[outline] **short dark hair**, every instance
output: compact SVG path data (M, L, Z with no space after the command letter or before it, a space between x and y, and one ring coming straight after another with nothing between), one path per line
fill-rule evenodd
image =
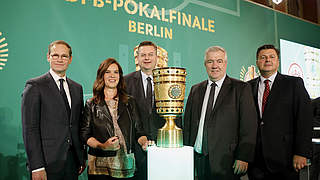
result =
M138 52L139 54L139 51L140 47L145 46L152 46L156 49L154 50L157 51L157 44L156 46L153 42L149 41L145 41L141 42L138 46L137 54Z
M279 59L280 55L280 52L277 48L276 49L274 45L270 44L266 44L262 46L261 46L257 49L256 56L257 61L259 57L258 57L261 50L270 49L274 49L276 52Z
M66 42L62 40L58 40L51 42L48 47L48 54L52 53L51 52L51 48L55 45L58 44L62 44L66 46L69 50L69 56L72 56L72 50L70 45Z

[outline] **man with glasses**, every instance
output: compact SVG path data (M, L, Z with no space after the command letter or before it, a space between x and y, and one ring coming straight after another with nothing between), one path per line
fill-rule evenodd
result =
M245 82L231 78L226 74L227 64L227 52L221 46L212 46L206 50L204 58L204 65L208 75L208 79L192 86L187 102L184 118L183 134L184 136L184 144L190 146L194 147L195 154L194 158L195 164L195 172L198 180L233 180L238 179L247 172L248 162L253 160L256 137L256 119L255 108L250 89L250 85Z
M70 45L64 41L59 40L51 43L48 49L47 59L50 65L50 70L44 75L28 80L22 95L22 104L21 102L23 137L27 156L27 167L30 172L32 180L44 180L48 179L63 180L74 180L78 179L78 175L82 173L85 167L85 155L83 143L79 140L79 122L82 117L83 103L83 93L82 86L66 77L66 72L72 60L72 51Z
M272 179L291 180L299 180L298 171L307 165L307 158L310 157L312 148L311 140L312 124L312 110L309 96L304 86L304 81L300 78L281 74L277 72L279 65L279 50L272 45L264 45L259 47L256 53L256 64L260 71L261 76L250 81L256 107L256 113L258 116L258 131L254 163L249 164L249 180L268 180Z

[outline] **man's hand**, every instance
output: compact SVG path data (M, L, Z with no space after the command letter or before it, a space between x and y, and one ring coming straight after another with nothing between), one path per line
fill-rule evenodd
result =
M32 180L47 180L46 170L45 172L45 170L41 170L41 171L32 172Z
M79 173L78 171L79 175L81 175L83 171L84 171L86 167L86 163L85 163L79 167Z
M239 160L235 160L233 167L234 169L234 174L238 174L237 175L246 173L248 167L248 163L244 161Z
M142 149L145 151L147 151L147 147L150 146L151 146L155 145L155 141L149 140L144 144L143 143Z
M140 147L145 151L147 151L147 147L150 146L156 145L155 144L155 142L151 140L148 140L146 136L142 136L138 139L138 143L142 146Z
M294 168L297 172L303 168L307 165L307 159L305 157L297 155L294 155L293 158L293 166Z

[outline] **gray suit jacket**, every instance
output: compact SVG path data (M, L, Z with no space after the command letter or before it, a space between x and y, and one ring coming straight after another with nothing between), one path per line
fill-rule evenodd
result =
M67 117L67 113L63 99L59 92L60 91L49 72L41 76L28 80L22 95L22 101L21 105L23 136L28 162L28 167L30 171L37 169L41 167L45 167L47 172L59 172L62 168L67 156L67 153L71 145L75 149L77 157L80 163L84 163L84 147L79 138L79 124L82 117L83 105L83 93L82 86L72 80L67 78L67 82L69 87L72 105L70 118Z
M209 123L207 121L208 141L208 151L212 178L221 180L224 179L233 179L234 175L232 166L235 160L240 160L248 162L253 161L256 138L257 120L254 103L249 84L226 76L221 88L214 107L211 114ZM198 131L201 112L204 97L208 81L207 80L193 86L192 87L187 102L183 125L184 141L185 145L194 146Z

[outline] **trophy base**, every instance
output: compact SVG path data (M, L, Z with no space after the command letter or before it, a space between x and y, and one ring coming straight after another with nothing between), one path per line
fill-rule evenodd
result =
M183 147L183 138L182 129L177 127L174 121L176 117L177 116L172 116L168 115L170 116L163 116L166 121L165 125L160 129L158 131L157 141L157 145L158 147L171 148L176 148Z

